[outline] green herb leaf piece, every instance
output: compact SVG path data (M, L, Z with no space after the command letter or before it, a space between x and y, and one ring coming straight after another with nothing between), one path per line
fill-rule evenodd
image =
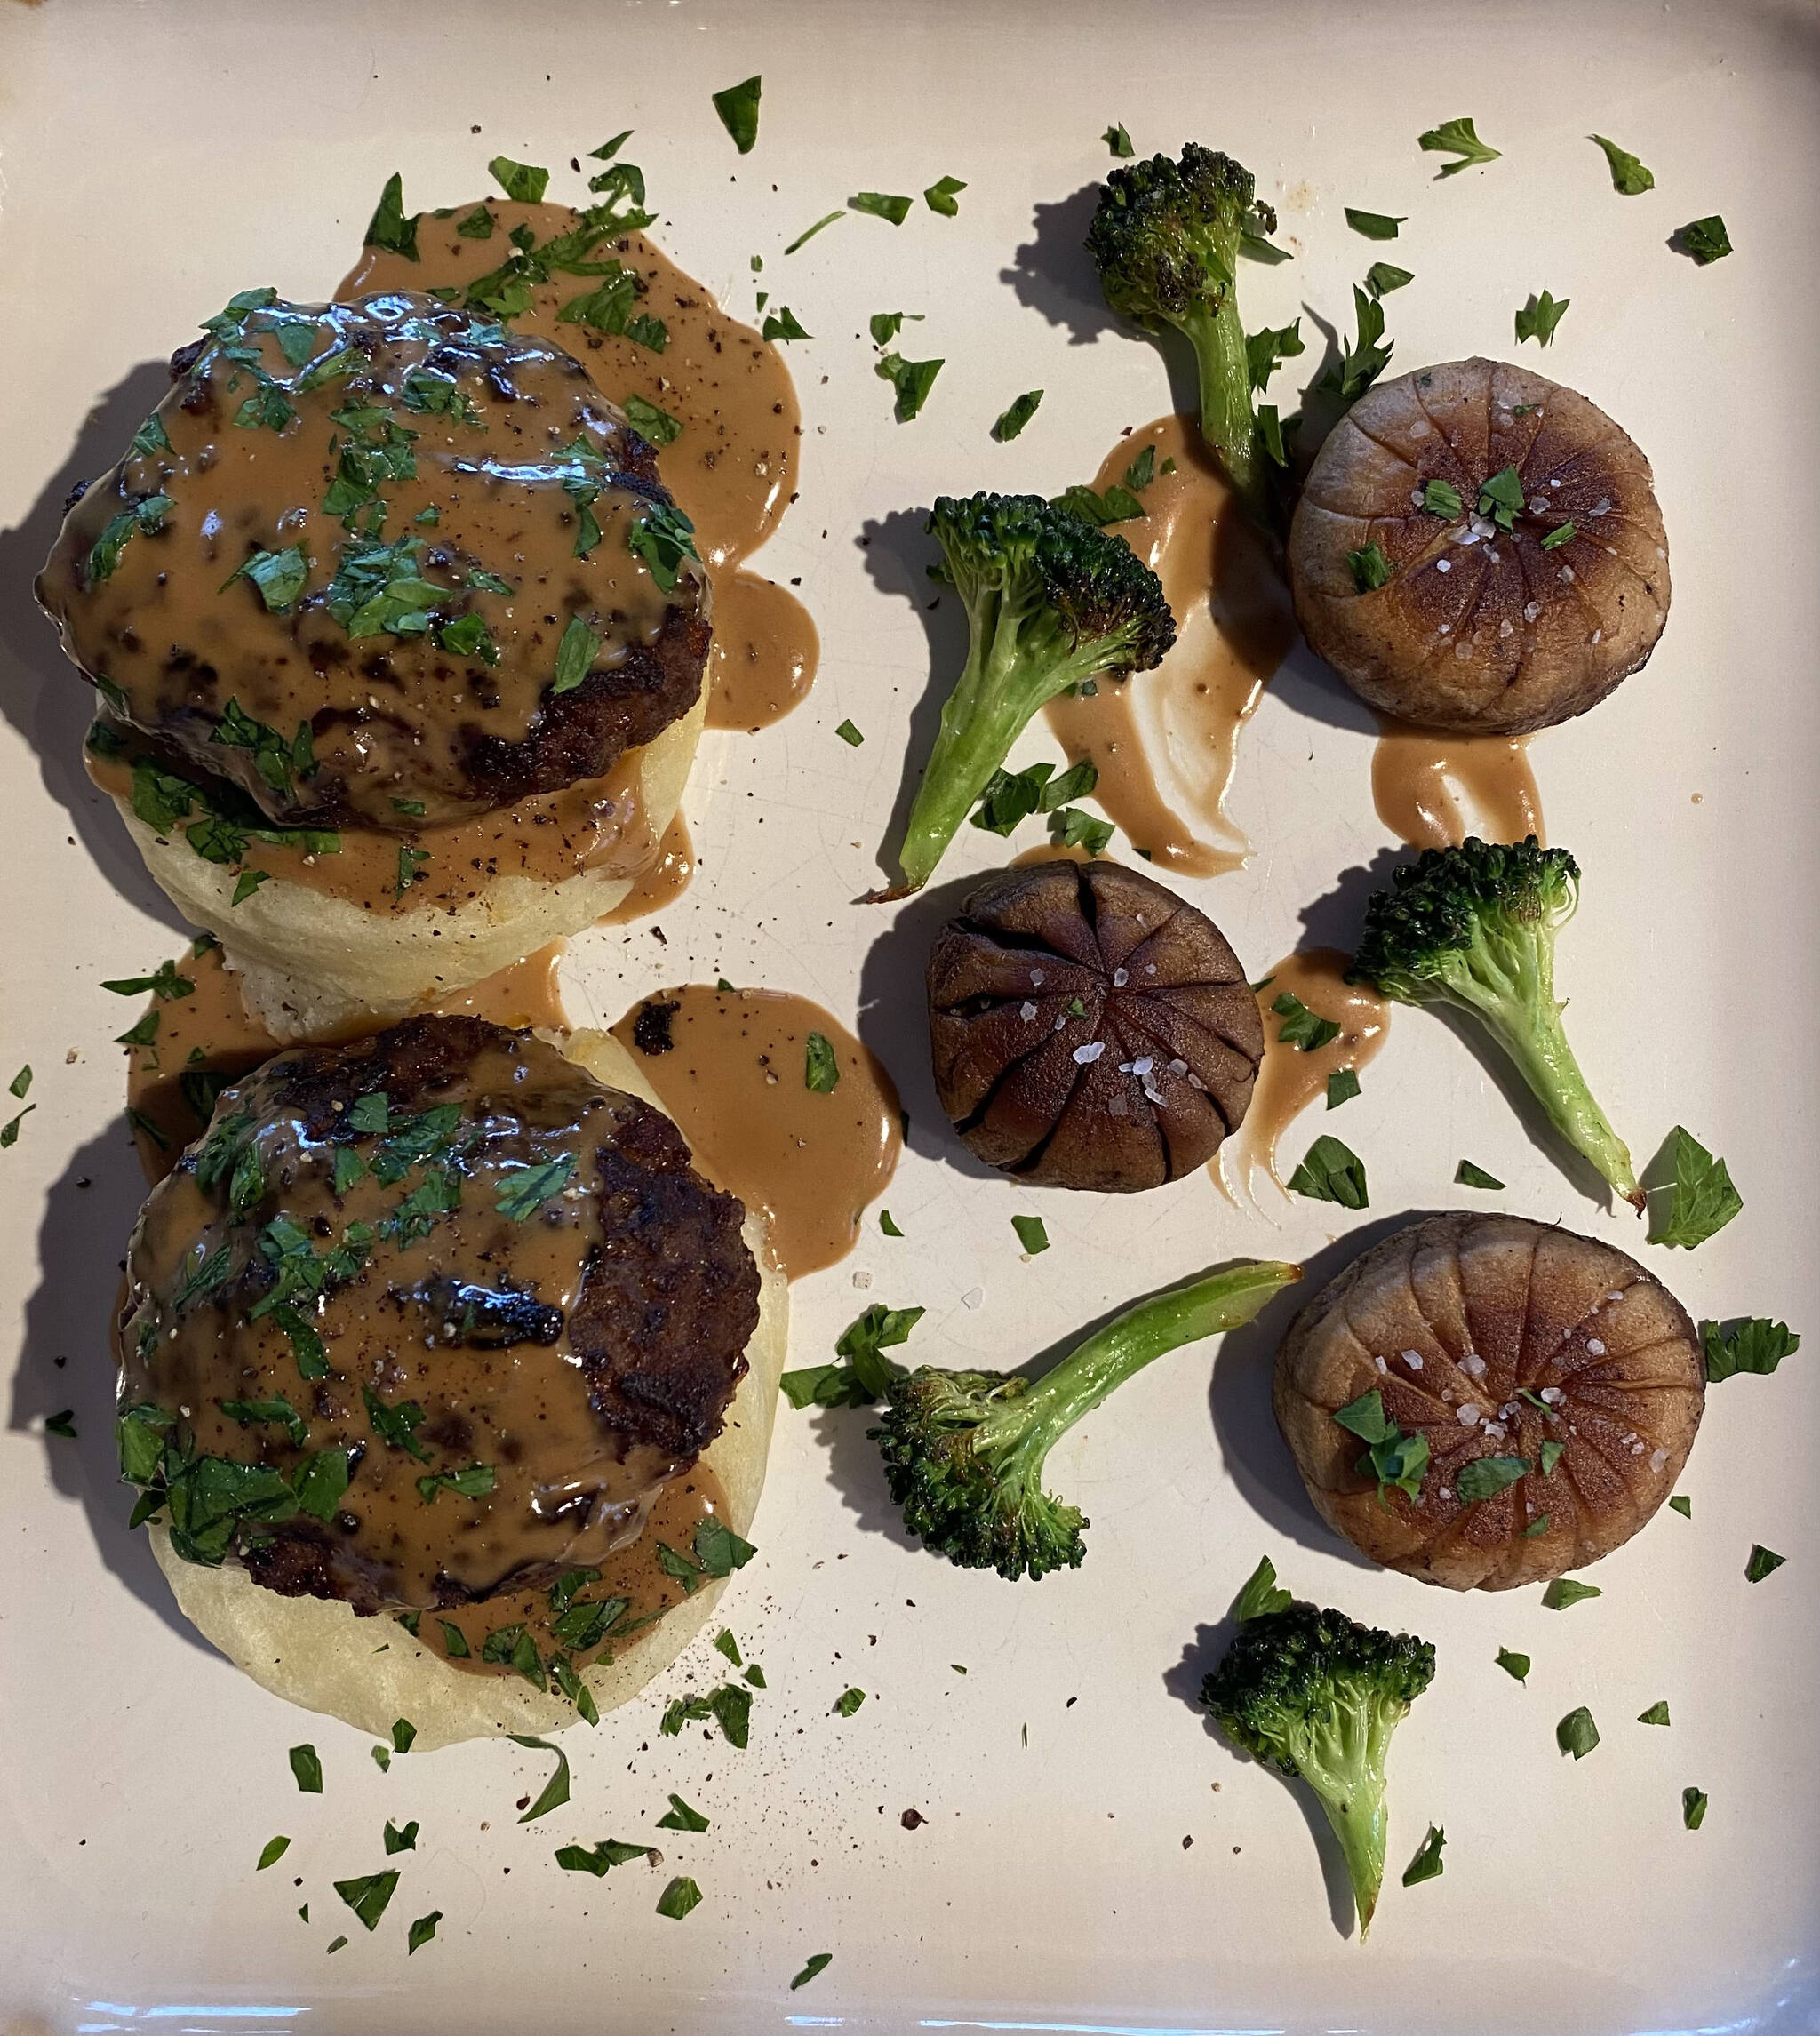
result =
M1524 489L1514 465L1506 465L1483 483L1479 492L1477 506L1479 515L1491 517L1501 530L1508 531L1513 529L1515 516L1524 507Z
M1050 813L1049 826L1051 841L1062 846L1083 848L1090 857L1097 858L1104 854L1116 832L1113 822L1098 818L1078 807L1067 806Z
M560 1747L547 1740L529 1735L507 1734L519 1745L555 1753L558 1765L549 1780L534 1802L517 1820L521 1824L534 1821L570 1800L570 1769L565 1754Z
M1775 1373L1783 1358L1800 1349L1800 1337L1784 1324L1763 1317L1738 1321L1728 1329L1717 1321L1707 1321L1700 1324L1708 1384L1720 1382L1741 1372L1762 1376Z
M672 1920L680 1920L688 1915L702 1900L701 1892L694 1880L685 1876L677 1876L670 1881L661 1895L656 1906L657 1913Z
M386 183L379 204L363 236L363 244L398 253L414 262L419 259L416 233L421 215L404 215L402 199L402 173L395 172Z
M997 443L1008 443L1017 438L1036 412L1044 393L1041 388L1020 395L998 418L992 427L991 435Z
M844 215L845 208L836 208L822 217L789 244L783 252L786 257L794 253L828 226ZM799 328L794 331L781 332L775 335L768 329L762 336L768 339L775 336L789 338L806 338L810 337ZM794 317L786 310L783 315L794 324ZM768 328L773 321L767 321Z
M1129 159L1134 156L1135 149L1130 134L1123 124L1114 123L1105 131L1103 137L1112 156L1121 159Z
M1545 347L1551 343L1555 331L1570 303L1569 299L1555 299L1545 288L1538 294L1533 294L1527 304L1515 312L1515 336L1518 343L1534 338Z
M875 374L891 383L896 392L894 415L898 424L913 420L919 413L944 363L944 360L908 361L894 352L885 354L875 365Z
M1414 280L1413 273L1392 264L1377 261L1367 271L1366 286L1374 299L1380 299L1390 292L1406 286Z
M1553 1579L1545 1592L1542 1601L1545 1609L1560 1610L1577 1603L1602 1594L1601 1587L1592 1586L1566 1577Z
M810 1982L833 1961L833 1953L824 1952L812 1954L808 1958L802 1968L790 1982L791 1992L798 1990Z
M384 1830L384 1846L387 1856L404 1851L415 1850L419 1827L418 1821L412 1820L401 1830L387 1819Z
M1684 1518L1691 1520L1692 1514L1692 1506L1691 1498L1684 1495L1676 1494L1671 1497L1668 1502L1670 1508L1677 1512Z
M1277 329L1266 328L1247 337L1247 359L1251 388L1262 392L1282 360L1302 355L1306 349L1299 333L1299 317L1288 327ZM1154 447L1147 446L1144 449L1153 467ZM1128 485L1134 485L1128 475Z
M67 1439L77 1439L77 1432L75 1424L73 1409L67 1409L46 1417L44 1424L45 1433Z
M1682 1791L1683 1820L1685 1827L1690 1831L1697 1831L1702 1826L1710 1800L1706 1792L1697 1788L1689 1786Z
M1329 1074L1326 1090L1326 1107L1329 1112L1361 1094L1361 1084L1355 1070L1347 1067L1335 1070Z
M501 154L488 164L489 172L500 185L507 198L513 201L535 204L543 202L549 177L548 169L517 163Z
M1527 1474L1530 1467L1527 1458L1514 1456L1493 1456L1478 1457L1462 1466L1453 1480L1453 1488L1458 1498L1470 1503L1478 1503L1492 1497Z
M910 211L912 201L909 196L870 191L863 191L850 196L847 203L848 209L859 213L883 218L894 225L900 225Z
M836 1700L832 1708L834 1713L843 1717L850 1717L855 1714L866 1700L866 1692L857 1688L848 1688Z
M325 1955L335 1953L346 1946L349 1940L345 1935L339 1935L330 1942L326 1948Z
M1590 1711L1584 1705L1576 1708L1559 1721L1556 1729L1557 1744L1562 1753L1570 1754L1577 1761L1597 1746L1600 1740L1598 1729Z
M1335 1411L1332 1417L1336 1423L1369 1443L1382 1442L1396 1432L1396 1425L1389 1420L1385 1410L1380 1389L1374 1387Z
M1038 1216L1013 1215L1010 1220L1024 1253L1034 1256L1048 1250L1050 1242L1043 1220Z
M1444 1829L1431 1825L1423 1844L1402 1876L1402 1884L1407 1888L1440 1876L1445 1871L1441 1854L1445 1840Z
M565 1871L587 1872L603 1879L611 1868L635 1859L650 1857L651 1850L648 1847L609 1840L603 1841L590 1848L572 1844L559 1849L555 1856L558 1865Z
M400 1718L395 1721L391 1729L391 1736L394 1751L402 1754L409 1752L417 1736L417 1729L409 1719Z
M882 1234L893 1238L902 1238L904 1234L890 1215L889 1210L881 1210L879 1219L880 1229Z
M1748 1582L1756 1583L1763 1580L1785 1563L1786 1558L1760 1545L1753 1545L1747 1561L1745 1574Z
M1706 266L1728 255L1734 251L1724 222L1720 215L1713 214L1694 220L1678 229L1671 238L1671 244L1677 251L1688 254L1698 266Z
M839 723L834 731L837 737L852 747L858 747L865 742L864 735L849 718Z
M742 156L750 152L756 141L762 90L762 75L755 75L711 95L714 111Z
M1344 208L1346 222L1355 231L1370 240L1387 241L1396 239L1401 224L1406 222L1407 215L1393 216L1380 214L1347 206Z
M838 1084L841 1072L835 1050L826 1035L812 1029L808 1034L805 1051L804 1086L811 1091L823 1094L831 1093Z
M625 397L622 406L634 427L655 447L661 448L673 443L682 434L683 427L679 420L659 406L636 395Z
M958 214L957 195L968 188L966 183L949 175L946 175L926 188L922 194L926 204L931 210L943 216L954 217Z
M1576 534L1576 525L1569 520L1547 532L1541 540L1541 548L1545 551L1554 550L1570 541Z
M559 642L555 677L551 688L552 695L561 695L573 691L584 682L603 640L579 615L571 616Z
M651 504L627 526L627 541L628 551L643 560L658 588L667 595L675 590L683 559L698 560L692 522L680 508L669 504ZM561 649L559 645L559 679Z
M350 1479L350 1454L347 1449L337 1448L315 1452L303 1460L295 1475L294 1488L298 1507L325 1523L334 1518Z
M1637 196L1655 188L1654 175L1638 158L1608 138L1595 134L1590 138L1606 154L1614 188L1623 196Z
M1692 1250L1729 1223L1744 1207L1723 1161L1716 1158L1679 1124L1671 1135L1673 1177L1672 1193L1668 1211L1659 1228L1652 1226L1648 1241L1666 1246Z
M407 1944L407 1955L412 1955L417 1950L435 1938L443 1912L437 1909L412 1921L409 1928Z
M1497 159L1502 152L1485 144L1477 136L1473 117L1461 116L1445 122L1418 136L1418 147L1425 151L1454 155L1459 159L1444 166L1438 174L1444 179L1473 166Z
M257 1864L256 1871L264 1871L275 1863L288 1849L291 1841L288 1836L281 1835L270 1840L262 1849Z
M1426 512L1449 521L1457 519L1463 515L1465 504L1457 490L1445 479L1436 478L1428 482L1424 488L1422 506Z
M1669 1707L1666 1700L1657 1700L1638 1716L1638 1722L1668 1728L1671 1724Z
M1531 1661L1529 1656L1500 1647L1496 1657L1497 1665L1521 1683L1525 1682L1531 1665Z
M9 1093L16 1098L23 1099L29 1091L33 1077L32 1070L29 1064L23 1066L8 1086ZM135 994L140 990L156 986L156 978L140 978L135 981L132 989L122 994ZM118 989L118 984L103 983L102 987Z
M307 559L301 544L276 552L259 550L247 559L224 584L221 592L242 578L252 582L268 612L288 615L307 580Z
M697 1523L693 1537L693 1549L700 1571L711 1578L723 1578L748 1563L756 1553L755 1546L732 1531L717 1515Z
M743 1659L737 1641L730 1629L723 1628L716 1634L713 1645L737 1667L743 1666Z
M1305 1052L1317 1050L1339 1036L1342 1028L1337 1022L1320 1017L1308 1009L1291 991L1280 994L1272 1005L1273 1011L1283 1019L1279 1034L1280 1041Z
M543 1205L563 1194L577 1163L577 1154L563 1153L546 1162L512 1170L497 1185L495 1204L498 1212L510 1220L523 1224Z
M694 1832L706 1832L710 1827L709 1820L690 1807L680 1795L671 1793L668 1798L671 1808L669 1813L657 1820L657 1828Z
M400 1877L397 1869L334 1883L335 1890L369 1932L375 1929L391 1899Z
M1331 1202L1351 1210L1363 1210L1369 1205L1365 1162L1340 1141L1327 1134L1317 1138L1288 1183L1289 1191L1313 1199Z
M1231 1616L1239 1623L1287 1609L1293 1601L1293 1593L1277 1584L1277 1572L1268 1556L1262 1558L1233 1604Z
M478 1497L489 1495L495 1487L495 1467L490 1465L475 1464L458 1471L441 1473L419 1478L416 1481L421 1499L428 1505L435 1502L440 1491L446 1489L461 1497Z
M1380 589L1393 578L1393 568L1374 539L1361 548L1347 552L1347 557L1356 590L1361 594Z
M1564 1441L1551 1439L1543 1441L1540 1448L1540 1464L1543 1476L1552 1475L1555 1467L1567 1446Z
M36 1105L28 1105L26 1109L16 1114L0 1128L0 1149L9 1148L16 1144L24 1115L29 1114L36 1108ZM168 1148L168 1140L147 1120L140 1119L140 1122L161 1148ZM140 1114L130 1109L127 1113L130 1120L139 1118Z

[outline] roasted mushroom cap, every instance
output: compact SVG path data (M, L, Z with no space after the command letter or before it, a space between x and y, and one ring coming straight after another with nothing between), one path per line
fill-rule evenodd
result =
M1355 1259L1301 1311L1277 1353L1274 1385L1276 1417L1321 1515L1372 1560L1449 1589L1506 1589L1553 1577L1600 1558L1635 1535L1672 1490L1697 1431L1705 1393L1703 1353L1692 1322L1677 1300L1638 1262L1604 1243L1519 1217L1458 1215L1434 1217L1399 1231ZM1417 1497L1378 1482L1360 1438L1333 1416L1376 1388L1386 1418L1428 1445ZM1525 1466L1514 1481L1476 1500L1461 1490L1497 1482L1516 1458Z
M1665 536L1648 460L1624 431L1585 396L1519 368L1477 358L1419 371L1371 388L1337 425L1316 457L1291 527L1289 559L1297 618L1310 643L1372 707L1417 723L1491 733L1523 734L1585 713L1647 660L1664 626L1671 594ZM1352 558L1376 545L1391 577L1376 587ZM1508 503L1483 492L1494 482ZM1512 468L1520 489L1500 480Z
M1201 1167L1245 1114L1263 1050L1262 1022L1239 961L1217 926L1151 878L1109 862L1057 861L992 876L936 938L928 965L931 1048L938 1098L967 1144L990 1163L1030 1182L1106 1192L1151 1188Z

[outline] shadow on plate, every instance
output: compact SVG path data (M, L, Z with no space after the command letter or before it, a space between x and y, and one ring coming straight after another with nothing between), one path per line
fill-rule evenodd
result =
M190 1645L203 1647L199 1634L180 1614L143 1532L127 1532L133 1496L120 1481L115 1440L115 1369L111 1349L111 1326L125 1246L145 1189L129 1132L123 1119L80 1149L49 1193L39 1235L40 1282L26 1305L23 1347L13 1383L8 1425L17 1431L36 1431L47 1415L72 1409L77 1439L45 1438L52 1478L59 1493L83 1505L101 1560L120 1583Z
M73 833L116 890L146 914L180 933L189 930L148 874L116 816L112 802L94 787L82 766L82 739L93 717L95 695L62 655L54 627L37 607L32 586L59 532L71 490L109 468L171 385L166 365L146 362L102 396L86 417L68 457L19 525L0 531L0 710L37 753L42 782L68 814Z

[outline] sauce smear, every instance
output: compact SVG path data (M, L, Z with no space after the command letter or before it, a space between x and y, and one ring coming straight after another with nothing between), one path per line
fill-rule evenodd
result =
M868 1050L828 1013L805 998L767 990L722 991L695 984L655 993L612 1026L681 1130L702 1173L764 1217L778 1261L791 1280L834 1263L852 1250L865 1207L883 1192L895 1170L901 1148L899 1102L890 1078ZM805 1068L810 1033L819 1033L832 1046L840 1079L826 1094L806 1086Z
M1292 1121L1315 1098L1325 1094L1329 1075L1340 1069L1361 1070L1379 1050L1390 1020L1386 1003L1368 988L1344 981L1350 957L1332 948L1314 948L1279 961L1257 994L1264 1021L1265 1050L1249 1107L1237 1134L1224 1146L1212 1165L1221 1170L1225 1152L1232 1151L1238 1179L1255 1202L1256 1175L1261 1167L1280 1187L1285 1186L1277 1150ZM1285 993L1291 994L1318 1017L1340 1025L1339 1036L1310 1052L1280 1038L1285 1018L1272 1007ZM1223 1172L1216 1172L1224 1188L1228 1185Z
M1146 446L1153 452L1156 476L1141 492L1146 515L1112 526L1157 571L1177 624L1177 642L1159 667L1115 684L1102 681L1092 698L1058 698L1044 711L1071 763L1090 756L1100 773L1094 799L1136 847L1146 851L1160 873L1209 876L1243 866L1251 845L1225 811L1240 732L1294 639L1290 597L1261 539L1203 447L1194 421L1172 414L1132 433L1108 457L1093 483L1098 491L1120 483Z
M558 314L594 288L595 279L563 274L531 288L531 304L510 321L514 331L547 339L582 361L603 395L620 405L633 396L654 406L682 427L658 452L661 476L695 526L698 548L714 582L714 643L708 664L708 725L754 731L790 713L812 686L819 654L818 633L808 611L785 587L741 568L794 499L801 415L787 367L777 348L722 311L708 291L675 265L643 235L633 232L595 250L598 258L619 258L644 283L636 312L662 321L668 334L662 353ZM385 290L418 290L468 283L494 270L512 252L511 230L528 228L540 244L574 229L580 216L564 205L489 199L419 221L419 260L370 247L336 290L338 300ZM494 223L484 238L456 231L482 209Z
M696 864L695 853L685 820L680 811L672 819L662 836L658 855L635 880L626 897L596 923L615 926L657 914L682 895L692 880Z
M1532 833L1545 845L1539 791L1527 756L1528 738L1468 734L1420 727L1380 715L1381 731L1372 761L1372 794L1378 818L1403 842L1417 848L1440 848L1462 843L1468 833L1452 786L1458 786L1479 812L1483 838L1503 843L1521 841Z

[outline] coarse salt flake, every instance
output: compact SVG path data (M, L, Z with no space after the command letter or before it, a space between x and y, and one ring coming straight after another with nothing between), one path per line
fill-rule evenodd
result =
M1457 1410L1457 1419L1463 1427L1470 1427L1477 1424L1481 1417L1481 1409L1475 1403L1468 1401L1462 1404Z
M1105 1042L1090 1042L1074 1050L1073 1058L1075 1062L1082 1065L1089 1065L1098 1060L1106 1050Z
M1601 1356L1606 1353L1606 1345L1602 1340L1595 1337L1587 1338L1585 1348L1590 1355Z
M1185 1059L1178 1058L1170 1060L1168 1064L1169 1072L1177 1076L1185 1075L1188 1071L1187 1064Z
M1032 970L1030 980L1033 987L1041 986L1044 980L1044 972L1041 970Z
M1033 1001L1026 1000L1020 1006L1019 1014L1022 1020L1027 1023L1034 1019L1037 1014L1037 1006Z
M1475 1378L1483 1377L1487 1370L1486 1361L1477 1353L1469 1352L1464 1355L1461 1361L1462 1368Z
M1523 613L1526 622L1533 624L1539 617L1542 611L1540 603L1532 600L1524 606Z
M1443 558L1435 561L1436 571L1443 573L1449 572L1452 569L1452 561Z
M1649 1468L1653 1473L1659 1473L1666 1464L1669 1453L1665 1448L1659 1447L1653 1450L1649 1457Z
M1402 1360L1410 1369L1419 1371L1423 1369L1423 1359L1420 1353L1411 1349L1406 1349L1400 1353Z

